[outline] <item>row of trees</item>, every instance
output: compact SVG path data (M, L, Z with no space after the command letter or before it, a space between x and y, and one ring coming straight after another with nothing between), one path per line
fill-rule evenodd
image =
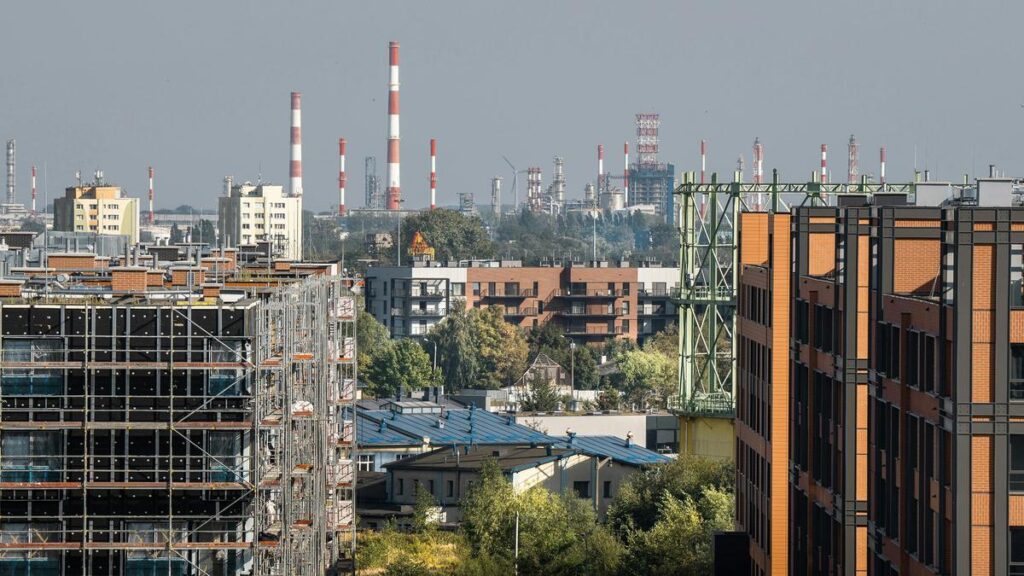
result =
M609 509L606 522L599 521L589 501L568 494L554 494L538 487L517 493L494 462L487 463L462 503L463 525L458 533L439 533L429 520L435 503L427 491L419 492L412 533L400 534L392 528L362 538L359 570L365 573L384 573L388 575L425 576L437 574L490 575L517 573L525 575L701 575L711 573L713 533L732 529L733 500L732 487L734 471L730 463L685 455L672 463L656 466L635 475L625 483ZM515 543L518 528L518 556Z

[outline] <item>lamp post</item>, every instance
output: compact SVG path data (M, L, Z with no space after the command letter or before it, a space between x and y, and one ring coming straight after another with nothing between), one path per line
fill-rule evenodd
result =
M576 342L571 341L570 344L571 373L570 383L571 395L574 394L575 387L574 386L574 366Z

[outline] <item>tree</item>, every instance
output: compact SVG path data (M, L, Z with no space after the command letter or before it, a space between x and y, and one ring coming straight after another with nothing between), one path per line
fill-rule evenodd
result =
M628 557L624 564L630 574L662 574L695 575L711 573L712 539L715 532L732 529L734 468L731 463L697 456L680 455L679 459L667 464L656 466L634 475L624 483L608 511L608 525L621 540L627 543Z
M368 368L363 378L370 393L379 398L395 395L401 390L415 390L425 387L439 385L441 381L439 372L432 368L430 357L419 344L409 338L396 341L390 341L371 355Z
M493 389L512 384L525 371L528 348L524 335L518 328L504 321L501 310L495 307L466 311L461 302L452 303L452 312L426 335L428 347L436 346L438 363L444 375L445 385L454 390L469 388L482 388Z
M376 318L371 314L360 307L357 317L356 335L358 359L358 369L360 374L365 374L369 369L372 356L390 342L390 335L386 327L376 320Z
M539 371L534 371L527 380L527 388L528 392L523 401L522 408L525 411L540 412L548 412L556 410L559 406L560 398L551 382Z
M169 243L174 244L182 243L184 240L184 235L178 227L176 223L172 223L172 226L170 230Z
M605 386L600 389L596 401L596 406L598 410L618 410L621 399L621 395L619 391L609 386Z
M435 259L440 261L485 258L492 258L495 254L495 247L479 217L465 215L457 211L442 209L435 209L416 213L403 219L401 223L403 239L412 237L415 232L420 232L428 244L435 249Z
M652 396L664 400L676 390L678 379L678 371L670 358L659 353L645 350L631 350L620 354L617 359L618 367L622 375L623 385L623 391L630 402L642 405Z
M216 230L213 222L208 219L199 219L195 225L191 226L189 233L192 242L200 242L211 245L215 245L217 241Z
M518 573L526 575L617 574L624 551L622 545L599 523L589 502L576 499L574 495L556 495L538 486L517 494L494 461L488 461L482 468L480 481L473 485L463 503L463 530L477 555L513 559L516 518L519 526L519 544Z
M425 488L420 484L416 484L416 499L413 511L413 517L412 522L414 531L418 533L427 533L436 530L435 513L437 502L433 495Z

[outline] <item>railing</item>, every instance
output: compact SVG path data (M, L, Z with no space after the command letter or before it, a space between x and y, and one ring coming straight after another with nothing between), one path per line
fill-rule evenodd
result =
M678 288L670 289L642 289L638 290L638 296L641 297L655 297L653 298L669 297L678 292Z
M707 286L696 286L689 289L675 288L671 291L671 297L676 300L685 301L692 301L711 300L713 295L717 301L723 301L735 300L735 293L732 287L724 286L720 286L716 291Z
M396 297L423 298L428 298L447 297L447 290L439 288L427 288L426 290L420 289L415 289L411 290L406 294L398 295L400 294L395 294Z
M596 309L586 309L578 310L570 309L557 311L559 315L573 317L598 317L619 316L627 314L622 310L624 309L618 307L610 309L604 307Z
M190 454L181 453L162 456L146 455L62 455L58 456L40 455L4 457L0 462L0 483L62 483L110 485L134 483L240 484L249 483L251 474L250 459L239 455L215 455L202 452ZM217 486L225 489L231 486Z
M575 327L570 327L566 329L565 334L570 336L575 335L596 336L619 335L626 333L621 326L616 326L614 327L587 327L583 328Z
M672 396L668 398L668 409L676 413L691 416L702 416L726 418L732 418L735 414L735 404L732 397L723 393L699 395L686 399L681 396Z
M516 316L520 317L531 316L536 316L538 313L538 308L534 307L527 308L511 309L506 308L503 312L504 316Z
M619 297L624 295L621 290L611 289L591 289L583 290L561 289L556 292L556 297L575 298L591 297L598 298L612 298Z
M432 308L434 309L429 308L425 309L414 308L409 310L408 316L435 317L442 317L447 315L447 309Z
M512 291L504 291L504 292L496 290L492 292L482 289L479 292L478 297L483 298L529 298L536 297L536 292L531 289L527 289Z

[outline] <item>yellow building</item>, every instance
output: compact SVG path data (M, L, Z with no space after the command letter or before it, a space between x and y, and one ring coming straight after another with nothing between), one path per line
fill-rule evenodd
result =
M54 230L63 231L84 232L107 235L127 235L131 244L139 241L139 203L137 198L123 197L120 187L105 184L98 176L94 183L65 188L65 197L54 199Z

